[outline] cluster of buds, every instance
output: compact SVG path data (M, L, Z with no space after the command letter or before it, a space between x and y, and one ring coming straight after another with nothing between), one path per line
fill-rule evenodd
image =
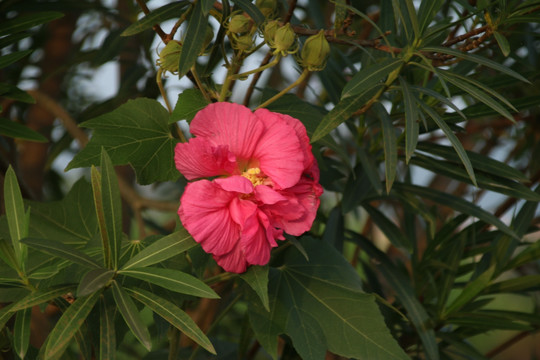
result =
M330 47L328 42L325 36L324 30L321 30L318 34L308 37L305 42L302 49L301 54L300 62L302 66L306 69L310 71L319 71L323 69L326 65L327 60L330 53Z
M297 37L293 29L289 23L281 26L278 21L274 20L265 23L263 30L263 35L266 42L274 51L274 55L286 56L288 54L292 54L297 52L299 48Z
M252 19L247 15L240 12L234 12L229 18L225 25L227 29L227 35L231 41L233 48L237 50L247 51L251 50L254 46L254 35L256 28Z

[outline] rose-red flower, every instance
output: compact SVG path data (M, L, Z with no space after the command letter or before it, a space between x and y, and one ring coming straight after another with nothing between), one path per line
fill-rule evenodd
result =
M239 104L220 102L209 105L197 113L190 125L190 132L196 136L187 143L178 143L175 149L175 163L178 170L189 180L202 179L188 183L182 196L178 214L184 226L205 251L211 254L219 265L229 272L242 273L251 265L264 265L269 263L271 248L277 246L276 240L284 240L283 232L293 235L300 235L310 229L320 202L319 198L323 191L319 183L319 172L305 128L300 121L287 115L271 112L265 109L260 109L254 112Z

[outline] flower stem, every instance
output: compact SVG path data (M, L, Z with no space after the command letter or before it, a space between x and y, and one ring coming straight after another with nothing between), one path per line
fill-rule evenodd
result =
M289 91L303 82L309 73L309 69L304 69L304 70L298 79L280 92L274 96L258 106L256 109L266 107L273 102L277 100L284 95Z
M235 79L239 79L243 77L247 77L249 75L263 71L267 69L276 65L279 61L282 55L278 54L277 54L273 60L267 64L255 69L239 74L234 75L233 78Z
M212 102L210 97L206 91L205 90L196 71L195 67L194 65L191 69L191 73L192 73L194 79L197 86L206 100L210 103Z
M163 85L162 81L162 77L163 69L161 68L159 68L157 72L156 79L157 84L159 88L161 94L163 98L169 112L170 113L172 113L172 109L165 91Z

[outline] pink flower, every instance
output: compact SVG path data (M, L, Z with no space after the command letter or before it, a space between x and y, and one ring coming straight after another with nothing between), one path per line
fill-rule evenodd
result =
M283 231L293 235L300 235L310 229L316 214L322 189L319 183L319 172L305 128L300 121L287 115L274 113L262 108L254 112L239 104L221 102L212 104L197 113L190 126L192 134L196 136L187 143L179 143L175 149L175 163L178 170L189 180L208 178L192 182L186 186L178 213L183 225L206 252L211 253L218 264L229 272L242 273L251 265L265 265L269 262L271 249L277 246L276 240L284 240Z

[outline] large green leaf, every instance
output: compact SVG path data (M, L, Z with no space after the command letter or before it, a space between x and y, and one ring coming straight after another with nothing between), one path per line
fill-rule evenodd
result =
M44 358L49 359L57 359L62 355L70 343L73 337L75 336L90 312L93 308L100 296L100 292L96 292L85 297L81 297L74 301L64 312L49 335L44 350Z
M382 61L363 68L352 77L347 83L343 89L342 95L342 99L352 96L360 95L373 88L383 83L386 78L390 73L398 68L403 64L403 60L400 58L387 58Z
M27 203L31 208L29 237L38 238L42 238L56 241L71 245L85 245L94 238L98 230L95 207L93 205L92 190L89 183L83 179L79 179L72 187L68 194L60 201L46 202L28 201Z
M49 141L44 136L37 132L23 125L5 118L0 118L0 135L9 136L7 137L17 138L30 141L43 142Z
M80 125L94 130L93 136L87 145L68 165L65 170L99 164L102 146L106 150L114 165L131 164L135 170L139 184L148 184L160 181L174 180L180 176L174 165L174 147L178 141L171 136L168 125L169 114L165 108L157 101L145 98L139 98L127 102L111 112L85 122Z
M269 305L268 286L268 282L269 266L252 266L244 273L239 276L256 292L259 297L264 308L268 311L270 311Z
M169 123L173 123L179 120L185 120L189 122L193 119L197 112L206 107L209 103L202 94L200 90L196 89L187 89L178 95L178 99L174 109L170 116Z
M194 8L189 19L189 22L183 41L182 51L179 60L179 77L182 77L195 65L197 58L202 50L202 47L205 42L206 33L208 25L208 13L205 14L203 7L203 1L197 1L194 6Z
M183 228L156 241L142 250L126 262L121 270L125 270L133 268L140 268L155 264L180 254L188 250L197 245L189 233Z
M10 20L4 21L0 26L0 36L11 34L31 28L51 21L60 18L65 15L59 12L50 11L45 12L39 12L31 14L18 16Z
M360 359L408 359L387 328L375 302L375 297L362 292L360 279L354 270L341 255L324 241L305 238L301 242L309 257L309 262L293 247L286 252L284 265L271 269L269 282L270 308L269 312L258 302L250 303L250 320L258 340L273 358L277 358L277 335L285 333L292 339L294 346L302 358L311 360L324 359L327 350L342 356Z
M130 297L117 281L112 281L112 292L118 309L131 331L135 336L147 350L150 350L152 345L150 335L147 328L142 321L140 317L139 312Z
M122 32L121 36L129 36L137 34L143 31L151 28L155 25L172 18L178 18L182 15L184 8L190 5L189 1L184 0L182 1L177 1L163 6L152 11L148 14L129 26Z
M175 305L166 300L159 297L154 294L148 292L141 289L133 289L127 288L126 291L128 291L131 296L149 308L185 334L200 345L205 349L215 355L216 351L208 338L199 328L195 322L182 310Z
M123 275L142 280L147 281L151 283L179 293L192 295L200 297L211 298L220 298L210 287L200 280L193 276L177 270L162 268L144 267L146 268L132 268L128 270L120 270L119 273Z

